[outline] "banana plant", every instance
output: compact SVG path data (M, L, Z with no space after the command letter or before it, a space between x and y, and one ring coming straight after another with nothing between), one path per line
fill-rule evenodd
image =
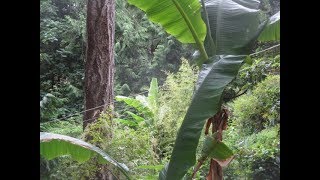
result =
M127 166L123 164L118 162L102 150L95 146L84 141L68 136L57 134L44 132L40 132L40 154L47 159L50 160L59 156L66 155L71 155L72 159L73 159L79 162L84 162L88 161L91 157L98 156L98 163L104 164L109 163L115 166L127 179L131 179L127 173L129 170Z
M144 118L133 113L128 111L126 113L131 116L134 120L135 121L132 121L124 119L118 119L120 118L114 119L117 121L123 124L131 126L137 126L140 122L144 121L148 124L151 125L153 124L154 116L157 112L158 108L158 102L157 104L158 96L158 83L156 78L152 78L148 92L148 96L138 95L134 98L123 96L116 96L116 100L120 102L122 101L126 103L127 105L132 107L136 109L139 113L143 114L145 118Z
M169 164L160 172L159 179L177 180L183 178L187 172L196 162L196 149L198 145L201 132L207 119L218 113L221 109L222 101L221 97L224 89L236 76L243 62L249 53L253 44L258 38L263 41L279 39L280 21L280 12L269 20L260 23L259 16L260 11L258 7L260 3L258 0L202 0L202 15L206 21L205 24L201 17L201 3L197 0L164 0L160 1L156 0L128 0L128 2L145 11L151 21L161 24L168 33L174 36L182 43L191 43L196 44L201 56L199 61L202 66L190 107L188 109L178 133ZM229 155L226 159L230 159L232 152Z

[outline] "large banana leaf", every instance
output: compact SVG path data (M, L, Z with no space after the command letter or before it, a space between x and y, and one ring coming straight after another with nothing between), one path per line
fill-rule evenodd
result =
M250 47L256 39L256 32L264 26L260 26L259 13L258 7L260 2L257 0L205 0L205 4L209 19L210 27L211 31L211 35L214 41L215 47L216 52L212 52L212 48L210 48L210 44L208 39L206 39L205 44L207 53L209 57L214 54L219 55L231 55L248 54L250 50Z
M258 40L261 41L273 41L280 40L280 10L279 12L270 17L268 23L260 35Z
M88 160L94 156L98 156L99 162L104 164L106 163L110 163L117 167L129 180L130 178L126 172L129 171L125 165L119 163L107 154L102 150L97 147L78 139L63 135L56 134L43 132L40 132L40 154L44 156L46 159L50 160L56 157L64 155L70 155L75 160L79 162L84 162Z
M205 38L206 34L206 27L201 17L201 6L198 0L128 0L129 3L134 5L146 12L147 16L153 22L161 24L167 32L177 38L180 42L185 43L198 43L195 41L203 42Z
M235 78L242 63L246 56L243 55L239 56L229 55L227 56L217 56L211 58L216 58L212 63L204 65L204 66L200 72L194 95L190 106L186 114L182 124L179 130L168 168L167 173L161 172L161 177L165 177L166 180L181 180L189 168L195 164L196 160L196 149L198 145L199 139L206 120L216 114L220 109L220 99L225 86Z

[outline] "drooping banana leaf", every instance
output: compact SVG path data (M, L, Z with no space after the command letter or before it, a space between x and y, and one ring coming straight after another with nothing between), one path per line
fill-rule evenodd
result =
M251 49L251 47L256 39L256 35L259 30L264 26L260 25L259 14L259 9L258 9L260 2L257 0L205 0L205 4L209 19L211 33L216 49L214 54L211 49L209 41L206 38L205 44L206 50L209 57L213 54L220 55L240 55L248 54Z
M99 148L83 141L72 137L63 135L44 132L40 132L40 154L46 158L46 159L50 160L56 157L64 155L70 155L75 160L79 162L84 162L90 159L91 157L98 156L99 162L105 164L110 163L117 167L129 180L130 178L127 173L128 169L124 164L119 163Z
M189 168L195 164L196 160L196 149L198 145L199 139L206 120L216 114L220 109L220 99L226 85L231 82L233 78L237 75L239 69L246 56L242 55L237 56L231 55L226 56L217 56L211 58L217 58L212 63L204 65L204 66L200 72L194 95L190 106L185 116L182 124L179 130L166 174L163 170L160 177L165 177L166 180L181 180Z
M280 40L280 11L278 12L272 16L270 18L267 25L266 26L260 35L258 40L263 42L264 41L273 41Z
M161 24L167 32L177 38L180 42L185 43L196 43L196 41L203 42L205 38L206 34L206 27L201 17L201 6L198 0L128 0L129 3L139 8L145 12L150 20L153 22Z

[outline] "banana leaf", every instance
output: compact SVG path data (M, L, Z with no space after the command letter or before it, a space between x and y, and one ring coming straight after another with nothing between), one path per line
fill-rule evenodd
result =
M117 167L129 180L130 178L126 171L130 170L123 164L119 163L101 149L97 147L78 139L68 136L63 135L44 132L40 132L40 154L47 159L50 160L59 156L66 155L70 155L75 160L79 162L84 162L95 156L99 156L98 157L99 162L105 164L110 163Z
M268 23L260 35L258 40L263 42L266 41L275 41L280 40L280 11L275 14L276 15L271 16L268 22Z
M134 5L144 11L147 15L149 19L153 22L161 24L164 29L170 34L177 38L180 42L185 43L197 43L196 41L203 43L206 35L206 27L201 17L201 6L199 0L127 0L130 4Z
M194 165L196 161L196 149L198 145L201 132L207 119L213 116L220 110L221 104L220 99L225 87L234 79L237 74L240 67L246 56L242 55L236 56L232 55L226 56L216 56L212 63L208 64L205 64L200 72L194 95L190 106L186 114L179 130L175 144L169 164L167 168L160 172L161 176L159 176L161 180L165 179L168 180L178 180L182 179L190 167Z

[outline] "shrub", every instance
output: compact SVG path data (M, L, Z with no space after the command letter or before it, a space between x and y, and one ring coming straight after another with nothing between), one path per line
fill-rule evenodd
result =
M258 179L279 179L280 171L280 141L278 132L279 130L279 125L278 125L271 128L265 129L258 133L245 137L240 138L236 134L233 129L227 130L225 141L233 148L236 155L235 159L230 164L224 171L226 179L237 179L241 178Z
M155 136L157 140L157 152L161 160L167 161L170 156L177 133L191 101L192 95L194 90L194 86L197 78L197 69L191 67L188 63L186 59L182 58L181 61L181 65L179 71L175 74L168 74L167 78L163 86L159 92L159 108L158 113L155 118Z
M270 75L265 80L258 84L251 94L247 94L240 97L230 104L232 111L233 116L231 119L235 125L236 129L240 129L238 133L245 135L249 135L255 132L258 132L268 127L271 127L275 125L280 122L280 75Z
M231 116L228 129L224 133L224 142L233 149L236 155L235 159L231 163L224 171L225 175L225 179L279 179L280 169L280 142L279 138L280 116L280 87L279 85L280 79L279 75L269 75L261 82L257 84L251 92L239 97L233 102L229 104L232 110Z

